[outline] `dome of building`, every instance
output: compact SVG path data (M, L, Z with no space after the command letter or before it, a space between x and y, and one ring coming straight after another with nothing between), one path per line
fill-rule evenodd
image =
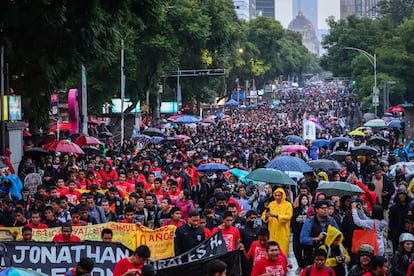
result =
M296 17L296 18L292 20L288 26L288 29L293 30L314 30L314 27L311 21L310 21L304 16L303 12L300 11Z

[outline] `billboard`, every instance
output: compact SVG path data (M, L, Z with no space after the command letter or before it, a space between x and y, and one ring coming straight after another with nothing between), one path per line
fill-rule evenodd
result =
M111 112L114 113L121 113L121 108L122 102L120 98L112 98ZM125 98L124 101L124 111L129 107L133 104L132 103L129 98ZM141 105L139 100L136 106L133 110L130 111L133 113L137 113L141 112Z
M178 106L177 102L162 102L160 108L160 112L163 113L177 113L178 111Z

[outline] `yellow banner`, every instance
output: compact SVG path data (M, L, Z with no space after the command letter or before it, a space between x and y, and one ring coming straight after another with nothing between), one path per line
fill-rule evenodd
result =
M159 228L155 230L133 224L129 224L112 222L107 223L87 226L81 226L73 227L73 234L77 236L82 240L101 241L101 231L105 228L110 228L113 232L113 242L120 242L129 248L134 251L139 245L145 244L151 249L151 259L160 259L174 257L174 237L176 226L168 226ZM33 229L33 240L38 241L51 241L55 235L60 233L60 227L55 228L39 229ZM17 240L21 238L21 227L2 227L1 230L8 230L17 236Z

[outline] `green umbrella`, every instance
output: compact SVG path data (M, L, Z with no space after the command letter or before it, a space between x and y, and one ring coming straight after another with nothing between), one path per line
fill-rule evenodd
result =
M287 174L279 170L268 168L260 168L251 172L247 175L244 178L263 182L270 183L288 185L297 185L297 183L292 180Z
M237 177L240 181L244 183L248 183L250 181L244 177L249 174L249 172L241 169L235 168L233 168L228 171L232 176L233 176ZM255 183L257 182L253 181L252 180L253 184L257 184Z
M386 146L390 144L389 140L383 137L379 136L374 136L370 138L369 141L370 142L379 146Z
M356 185L351 184L347 182L333 182L321 181L318 186L316 190L320 192L322 192L326 194L326 196L340 196L340 197L348 195L351 196L362 194L364 193L364 191Z

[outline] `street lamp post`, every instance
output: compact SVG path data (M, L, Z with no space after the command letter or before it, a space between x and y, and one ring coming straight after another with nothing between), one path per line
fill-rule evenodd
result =
M385 113L387 112L390 105L389 89L389 85L393 85L396 84L396 81L386 81L384 82L383 83L383 112Z
M362 49L353 47L345 47L342 49L353 50L357 51L362 54L369 60L373 67L374 73L374 78L373 97L373 103L375 110L375 114L377 114L377 108L379 105L379 90L377 87L377 71L376 54L373 55Z

